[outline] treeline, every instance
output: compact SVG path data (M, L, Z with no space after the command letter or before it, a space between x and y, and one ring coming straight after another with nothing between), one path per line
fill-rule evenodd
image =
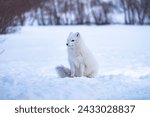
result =
M45 2L38 7L39 8L31 12L30 17L33 21L29 24L33 24L36 21L38 25L68 25L95 24L97 25L110 24L115 22L115 17L114 13L123 14L124 14L124 23L127 24L150 24L150 0L112 0L105 2L107 1L101 0L45 0ZM29 17L29 14L26 16Z
M105 2L101 0L45 0L45 2L39 6L39 8L31 12L30 13L30 17L32 20L31 24L32 24L36 21L38 25L73 25L90 24L98 24L96 25L105 24L110 24L112 21L111 14L113 11L114 6L112 2ZM27 18L29 15L28 13Z
M11 32L15 30L13 27L19 25L18 22L22 22L23 20L25 21L27 17L21 17L25 15L23 14L26 13L26 12L37 8L42 2L42 0L0 0L0 34L3 34Z
M145 24L150 24L150 0L108 0L107 2L103 0L0 0L0 33L6 33L10 31L10 27L20 25L30 24L31 25L35 24L40 25L74 25L91 24L102 25L115 23L116 19L116 14L121 14L124 20L125 25L126 24L133 24L131 25L138 24L142 25Z
M142 24L140 25L146 24L150 24L150 0L122 0L118 1L120 2L120 7L122 10L124 14L124 18L125 24Z

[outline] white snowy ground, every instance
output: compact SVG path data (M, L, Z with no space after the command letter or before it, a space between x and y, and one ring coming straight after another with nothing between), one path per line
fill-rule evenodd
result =
M23 27L21 31L14 34L4 35L0 35L0 40L6 39L4 43L0 43L0 50L6 49L0 56L0 99L69 99L98 99L96 100L105 99L144 99L142 100L150 99L150 26L117 26L67 26L65 27L61 26L39 27ZM65 66L70 67L67 60L66 43L66 39L68 35L71 31L74 32L80 32L88 48L92 51L99 63L99 73L97 77L92 79L84 77L72 78L59 78L55 71L55 67L61 64Z

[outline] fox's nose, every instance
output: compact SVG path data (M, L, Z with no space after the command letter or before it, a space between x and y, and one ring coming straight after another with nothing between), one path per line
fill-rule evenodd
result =
M65 44L68 46L68 43Z

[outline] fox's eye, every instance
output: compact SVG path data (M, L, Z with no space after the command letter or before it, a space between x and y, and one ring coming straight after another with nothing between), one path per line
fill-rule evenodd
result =
M70 40L73 42L74 42L74 40Z

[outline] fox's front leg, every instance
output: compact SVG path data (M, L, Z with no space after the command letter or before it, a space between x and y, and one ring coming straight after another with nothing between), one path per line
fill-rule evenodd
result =
M82 77L84 74L84 69L85 69L83 64L80 65L80 70L79 77Z
M75 67L73 63L70 64L71 70L71 76L72 78L75 77Z

